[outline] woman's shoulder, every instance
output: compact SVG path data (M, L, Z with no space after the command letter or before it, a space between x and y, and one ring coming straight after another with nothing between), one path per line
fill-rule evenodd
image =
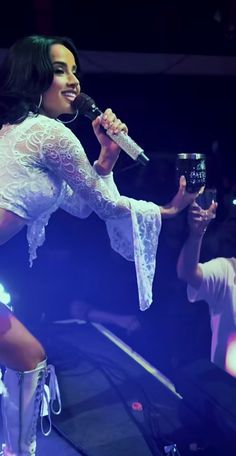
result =
M72 133L70 129L63 124L60 120L48 117L42 114L36 114L30 113L25 121L30 124L35 125L39 130L43 130L45 132L51 131L60 133L64 135L71 135Z
M65 125L60 120L51 118L41 114L36 115L28 116L28 123L31 133L33 130L37 134L42 135L42 140L47 143L49 138L51 143L60 143L62 140L77 146L81 146L80 142L76 135L72 131L72 130ZM30 122L30 118L34 118L31 124Z
M57 121L59 120L54 119L42 114L35 114L31 112L29 112L29 114L27 118L26 119L27 122L32 122L32 120L35 124L42 125L47 126L45 125L52 126L52 127L59 124L61 123Z

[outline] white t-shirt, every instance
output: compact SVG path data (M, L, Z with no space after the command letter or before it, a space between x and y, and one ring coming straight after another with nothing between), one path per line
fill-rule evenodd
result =
M194 302L200 300L204 300L208 303L210 313L212 334L211 355L211 359L215 364L229 372L232 375L236 376L236 258L217 258L200 265L203 275L203 280L198 290L188 285L187 291L189 301Z

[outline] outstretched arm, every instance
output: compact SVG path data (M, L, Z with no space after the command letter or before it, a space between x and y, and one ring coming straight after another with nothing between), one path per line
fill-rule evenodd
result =
M176 194L172 200L168 204L164 206L160 206L160 211L163 219L164 218L172 218L179 214L181 211L194 202L196 198L203 189L203 186L202 189L198 192L194 193L190 193L186 191L186 180L185 176L181 176L179 182L179 188Z
M217 207L217 203L212 203L208 210L203 210L197 203L193 203L189 210L188 223L189 221L189 235L183 246L178 259L177 266L177 274L179 278L185 281L190 285L197 289L200 287L202 279L202 271L199 265L200 254L203 236L210 222L215 216L215 212Z
M91 165L79 141L71 131L58 122L46 119L45 123L43 143L41 154L42 165L54 173L61 181L65 181L77 196L83 200L99 217L105 221L113 249L128 260L135 261L140 301L140 307L144 311L152 302L151 290L155 269L156 253L161 225L161 219L159 206L151 202L139 201L120 195L114 184L110 181L111 175L111 169L107 168L108 174L99 175L97 171ZM103 158L105 160L111 144L101 142ZM111 164L113 165L118 152L116 148ZM100 166L102 162L98 159Z
M95 134L101 146L100 154L98 159L95 163L95 168L98 174L104 176L111 172L119 156L120 150L119 146L112 141L105 133L104 129L114 133L118 133L121 131L128 132L127 126L118 119L116 117L114 113L108 108L103 115L96 118L92 123ZM188 193L186 190L186 180L184 176L181 176L179 182L179 187L178 191L170 203L164 206L159 206L162 218L171 218L175 216L195 200L199 193Z

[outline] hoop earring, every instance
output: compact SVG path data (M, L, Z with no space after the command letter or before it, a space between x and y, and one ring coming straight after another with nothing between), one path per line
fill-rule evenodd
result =
M75 116L71 119L67 121L63 121L59 119L57 119L58 121L64 124L68 124L73 122L78 116L79 112L80 111L76 110Z
M37 107L37 110L39 110L42 104L42 94L40 94L39 101L39 102L36 107Z

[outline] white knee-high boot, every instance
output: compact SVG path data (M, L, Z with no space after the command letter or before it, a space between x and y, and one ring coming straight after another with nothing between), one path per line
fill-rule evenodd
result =
M4 437L3 452L3 456L35 456L36 446L36 440L37 422L40 414L43 421L43 415L48 415L48 427L47 432L43 430L42 421L41 426L45 435L49 434L51 429L50 408L49 404L51 400L51 410L56 414L60 413L61 407L59 389L53 366L48 366L45 359L32 371L18 372L7 368L4 375L4 383L6 390L2 398L3 432ZM52 404L57 399L58 409L54 411ZM46 385L47 377L49 385Z

